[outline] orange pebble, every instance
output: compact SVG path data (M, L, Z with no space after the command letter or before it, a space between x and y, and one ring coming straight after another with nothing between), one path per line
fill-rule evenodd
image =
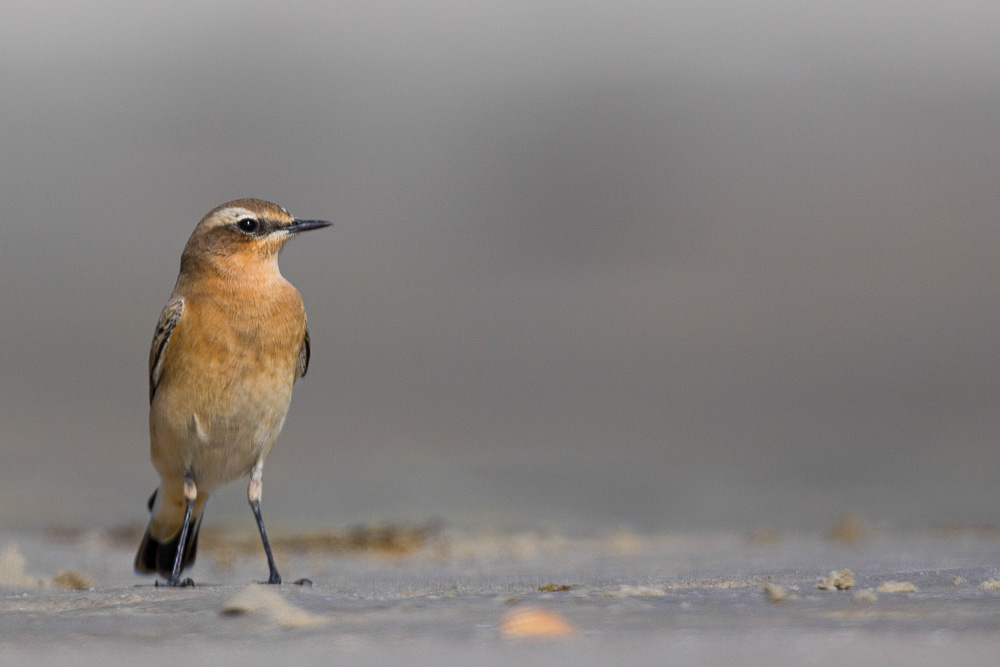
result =
M511 639L557 639L566 638L576 634L576 629L562 616L554 612L539 608L527 607L508 611L502 618L500 624L500 630L503 637Z

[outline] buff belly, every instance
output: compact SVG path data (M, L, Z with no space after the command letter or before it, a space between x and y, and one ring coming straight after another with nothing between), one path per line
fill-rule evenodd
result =
M220 401L206 400L199 405L195 402L171 400L175 392L159 391L150 413L151 451L153 462L163 479L179 479L190 471L200 493L210 493L214 488L250 473L254 464L269 454L284 424L291 397L291 377L286 385L266 394L243 392ZM191 393L179 392L181 396L191 397Z

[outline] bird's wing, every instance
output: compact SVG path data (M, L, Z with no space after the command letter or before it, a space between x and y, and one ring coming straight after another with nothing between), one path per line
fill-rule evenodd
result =
M307 372L309 364L311 352L311 341L308 326L305 331L304 339L299 351L299 355L296 378L304 377Z
M165 352L172 333L182 315L184 307L184 298L179 296L171 299L162 310L152 342L149 358L149 395L151 404L161 375L165 357Z

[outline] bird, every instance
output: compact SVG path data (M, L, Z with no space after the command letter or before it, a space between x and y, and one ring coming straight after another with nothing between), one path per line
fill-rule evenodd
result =
M297 289L279 273L278 251L297 234L330 226L332 222L294 218L283 207L258 199L238 199L212 209L195 227L183 250L177 282L155 328L148 364L150 452L161 482L147 502L150 518L135 559L135 572L164 576L167 586L194 586L192 579L181 579L181 573L195 562L199 530L207 498L216 488L242 476L249 476L248 497L268 562L268 584L281 584L260 511L263 465L285 423L295 380L306 375L311 355L311 343L303 301Z

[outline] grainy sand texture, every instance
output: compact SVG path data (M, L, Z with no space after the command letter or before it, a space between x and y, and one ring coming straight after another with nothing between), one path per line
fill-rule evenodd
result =
M251 548L251 536L217 534L208 539L192 573L198 586L172 590L130 574L132 530L17 532L0 533L0 659L97 665L107 660L141 659L144 664L211 664L311 664L626 664L680 662L687 664L838 665L853 662L933 665L943 660L986 665L1000 645L1000 591L995 583L1000 561L1000 537L980 531L884 532L846 543L818 535L788 535L764 542L744 534L637 534L620 531L599 539L569 539L552 533L472 534L436 525L362 528L326 534L275 536L277 559L287 582L307 576L313 584L274 587L255 583L267 573L263 555Z

